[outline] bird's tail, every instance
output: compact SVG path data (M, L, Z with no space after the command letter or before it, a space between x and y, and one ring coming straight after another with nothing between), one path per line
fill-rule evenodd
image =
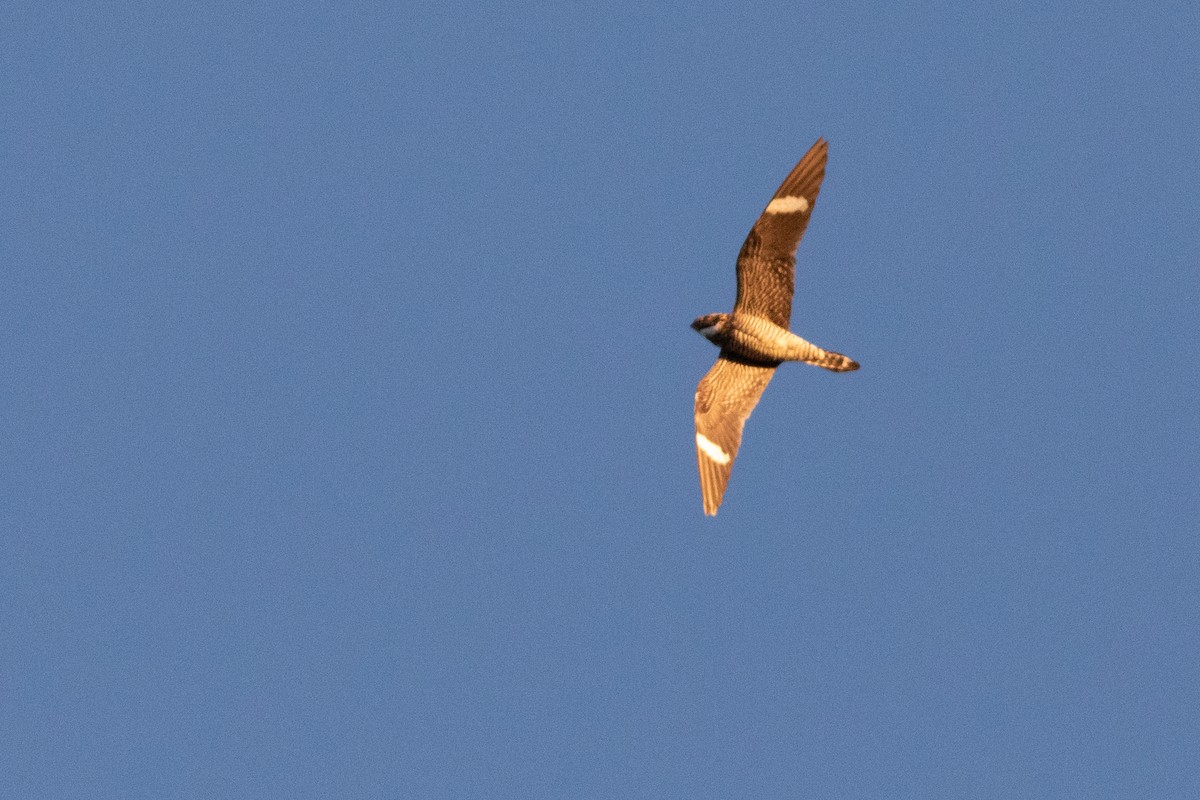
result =
M822 349L820 359L806 362L836 372L846 372L860 369L860 364L852 359L840 353L824 351Z
M799 361L821 367L836 372L845 372L859 369L860 365L855 361L842 354L825 350L791 333L792 340L787 346L787 360Z

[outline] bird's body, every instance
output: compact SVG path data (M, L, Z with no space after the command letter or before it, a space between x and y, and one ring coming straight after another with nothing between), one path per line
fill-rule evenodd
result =
M858 368L857 364L843 355L823 350L768 319L753 315L740 315L712 314L700 318L692 325L703 335L724 350L753 362L773 362L796 361L808 363L838 371L848 371Z
M695 405L697 455L705 514L715 514L721 502L741 440L743 426L780 363L797 360L838 372L853 371L860 366L849 357L814 346L789 330L794 281L794 256L819 192L827 158L828 144L819 139L784 181L752 229L738 257L738 294L732 314L708 314L697 318L691 326L722 349L716 363L697 386Z

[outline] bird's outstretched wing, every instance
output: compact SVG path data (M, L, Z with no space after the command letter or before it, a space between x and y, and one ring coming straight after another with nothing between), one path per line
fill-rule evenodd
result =
M753 227L741 249L737 263L737 297L734 309L735 314L749 314L766 318L783 328L789 328L794 286L795 253L812 212L824 176L829 144L823 139L818 139L783 182Z
M744 425L774 373L779 362L750 362L723 350L715 364L699 383L695 398L695 420L698 466L705 515L715 515L723 497L739 447Z

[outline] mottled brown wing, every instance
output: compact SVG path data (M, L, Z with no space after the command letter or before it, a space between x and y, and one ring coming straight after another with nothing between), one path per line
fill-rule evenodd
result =
M744 425L774 373L779 362L754 363L746 361L723 350L715 364L698 384L695 400L695 419L698 466L705 514L715 515L723 497L739 447Z
M819 138L784 181L753 227L740 251L737 264L738 291L734 311L738 314L751 314L764 317L784 328L789 327L794 287L795 254L815 204L824 175L829 145Z

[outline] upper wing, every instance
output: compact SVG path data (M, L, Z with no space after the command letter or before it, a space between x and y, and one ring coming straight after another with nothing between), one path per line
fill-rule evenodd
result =
M751 314L767 318L781 327L789 328L794 285L795 254L815 204L824 175L829 145L819 138L784 181L753 227L740 251L737 264L738 291L734 311L739 314Z
M746 361L723 350L715 364L698 384L695 400L695 419L698 466L705 514L715 515L723 497L739 447L744 425L774 373L779 362L754 363Z

